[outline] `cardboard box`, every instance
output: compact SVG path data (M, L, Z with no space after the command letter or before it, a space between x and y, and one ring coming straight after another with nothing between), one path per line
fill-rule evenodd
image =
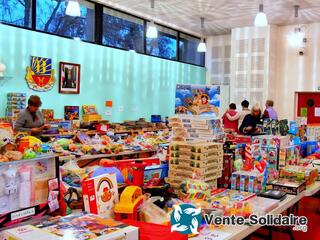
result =
M267 189L270 190L278 190L283 191L289 194L296 195L297 195L306 190L306 182L304 181L300 181L290 180L282 178L279 178L279 179L267 184Z
M97 214L103 217L112 218L114 214L114 209L115 203L119 202L117 182L115 174L105 174L100 176L83 181L82 186L83 192L83 196L85 211L95 214Z

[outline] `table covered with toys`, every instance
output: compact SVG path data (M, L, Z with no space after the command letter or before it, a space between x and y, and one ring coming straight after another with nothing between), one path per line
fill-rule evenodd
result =
M256 232L262 225L219 223L213 220L219 218L230 221L234 217L240 217L247 221L253 215L259 217L282 214L295 214L300 200L307 196L312 196L320 190L318 140L303 141L297 130L288 134L270 131L269 135L249 136L230 135L225 138L219 119L210 117L184 116L179 115L168 119L173 132L148 133L122 138L109 134L100 134L90 135L79 131L72 139L62 138L53 139L45 143L36 138L22 134L14 136L10 129L0 128L0 174L5 184L0 185L1 200L0 213L1 239L35 239L35 235L44 239L63 239L70 235L71 239L127 239L131 240L164 239L230 239L242 239ZM290 226L286 232L292 235ZM271 233L275 229L268 228Z

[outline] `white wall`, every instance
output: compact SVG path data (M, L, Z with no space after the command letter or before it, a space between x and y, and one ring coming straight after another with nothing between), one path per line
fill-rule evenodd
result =
M288 35L292 32L295 26L283 26L278 28L277 49L277 60L276 76L273 83L275 86L275 91L270 95L275 101L277 109L281 118L286 118L293 119L294 115L294 91L316 91L320 85L320 23L314 23L312 24L305 25L301 28L305 31L305 36L307 39L304 56L299 56L298 52L299 48L291 46L288 39Z
M320 84L320 23L312 23L300 26L280 26L276 28L276 33L272 35L277 38L276 39L273 46L269 46L277 51L272 51L275 55L271 57L275 59L276 65L273 70L269 69L272 73L269 77L269 85L268 98L273 99L280 118L294 119L294 91L317 91ZM301 27L307 39L304 56L299 56L298 51L299 53L300 48L291 46L289 43L288 36L293 31L295 27ZM230 39L226 36L215 36L209 38L207 49L210 51L211 47L216 45L215 40L216 39L218 43L225 39L226 43ZM210 59L212 54L209 52L206 58L206 66L208 70L207 77L207 82L212 82L212 62ZM229 101L229 96L221 96L228 99L223 101Z

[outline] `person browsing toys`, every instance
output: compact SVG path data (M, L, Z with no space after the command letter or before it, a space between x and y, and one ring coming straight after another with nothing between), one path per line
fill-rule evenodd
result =
M236 105L235 103L231 103L229 106L229 108L225 113L222 118L222 121L225 129L229 129L235 132L238 130L238 120L236 120L232 121L228 119L226 115L229 114L231 116L235 116L237 113L236 109Z
M251 114L245 116L245 117L239 129L239 130L242 134L249 135L253 135L261 133L261 129L256 126L262 124L261 111L260 107L258 106L254 106L251 111Z
M45 124L45 122L42 114L39 110L40 106L41 108L42 103L39 96L33 95L28 99L28 107L20 112L17 119L15 124L14 127L15 132L27 132L31 135L38 137L40 136L43 130L47 130L50 129L50 124Z
M242 110L238 112L233 116L228 113L227 112L226 117L229 119L227 120L233 121L238 120L238 127L239 129L246 115L250 114L249 103L247 100L244 100L241 102Z
M275 110L273 106L274 106L274 104L273 100L267 100L265 105L266 107L265 111L264 112L263 117L264 119L268 119L277 120L278 118L277 112Z

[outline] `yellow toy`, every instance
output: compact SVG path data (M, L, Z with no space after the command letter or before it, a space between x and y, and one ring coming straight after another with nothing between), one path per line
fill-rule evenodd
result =
M22 137L21 140L24 141L28 141L29 143L29 147L33 147L35 145L41 145L42 143L42 141L35 137L31 136L24 136L26 137Z
M118 221L123 220L121 219L137 220L138 214L138 207L142 204L143 200L143 197L141 188L136 186L129 186L125 188L120 197L120 202L115 205L115 210L114 208L115 215L115 219Z

